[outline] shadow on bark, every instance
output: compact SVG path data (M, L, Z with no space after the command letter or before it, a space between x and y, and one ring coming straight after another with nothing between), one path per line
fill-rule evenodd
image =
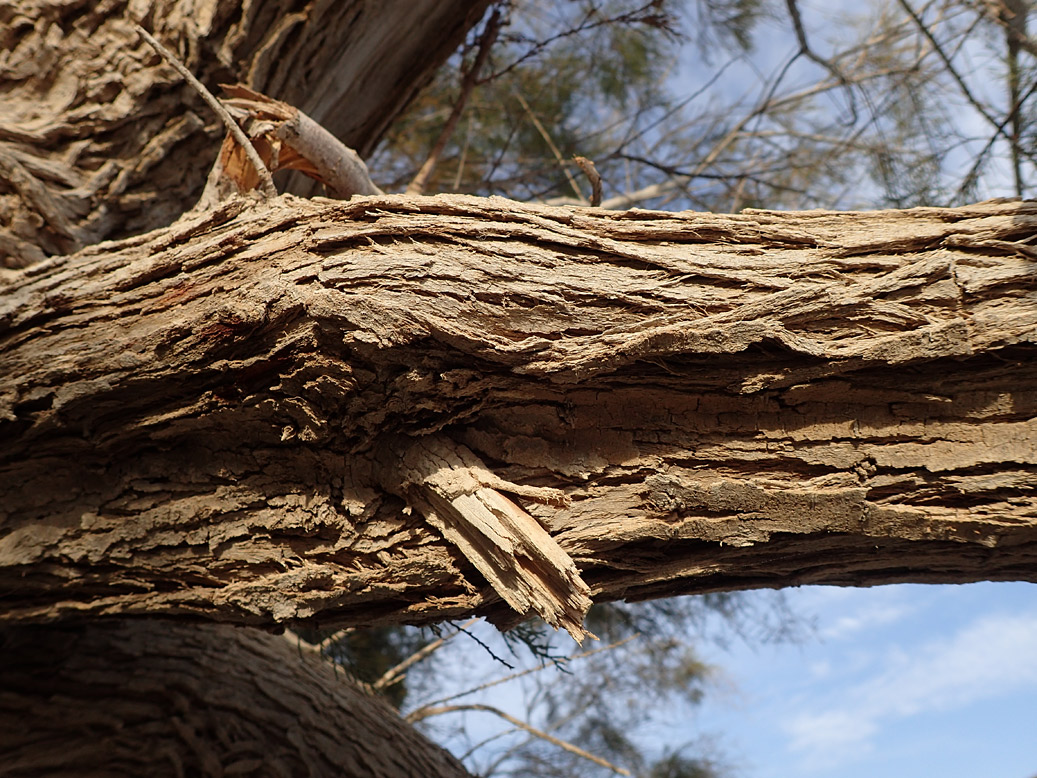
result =
M134 621L95 621L90 624L19 627L0 631L0 772L5 776L329 776L467 776L459 762L404 722L387 705L358 691L321 659L303 653L284 638L248 628L147 619Z

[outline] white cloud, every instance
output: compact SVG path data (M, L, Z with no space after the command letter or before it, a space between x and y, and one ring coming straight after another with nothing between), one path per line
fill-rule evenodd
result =
M835 641L844 640L880 627L886 627L913 614L920 606L919 587L907 585L891 585L867 589L857 589L848 587L819 586L800 589L791 600L795 609L808 613L818 612L824 614L824 623L817 633L824 641ZM832 613L840 613L836 618Z
M842 640L861 632L883 626L887 626L911 614L914 609L902 603L888 602L876 602L859 609L852 615L842 616L829 625L825 626L820 632L820 636L826 640Z
M790 717L783 728L790 739L789 748L800 755L805 769L828 769L868 754L883 729L923 712L955 710L976 702L1037 685L1037 612L1019 615L1004 614L981 617L946 640L932 640L906 651L901 647L888 648L881 656L882 666L868 679L838 690L838 699L826 704L807 704L808 709ZM839 674L835 673L825 680L830 689Z

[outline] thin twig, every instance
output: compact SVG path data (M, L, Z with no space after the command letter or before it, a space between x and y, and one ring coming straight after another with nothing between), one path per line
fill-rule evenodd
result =
M452 701L516 679L532 673L540 672L552 665L544 664L539 665L516 672L509 675L497 678L480 685L455 694L434 700L416 709L404 717L410 724L425 717L425 711ZM615 649L639 637L641 633L635 633L613 643L558 660L560 664L566 664L604 652Z
M1011 135L1011 160L1016 192L1016 196L1023 197L1024 193L1020 147L1023 123L1020 110L1020 100L1022 71L1019 60L1020 43L1026 36L1027 1L1023 0L1003 0L999 16L1005 22L1007 53L1009 98L1013 107L1010 113Z
M566 741L562 740L534 727L523 721L497 708L481 704L468 704L464 705L446 706L428 711L427 715L439 715L452 712L471 711L480 711L494 714L515 726L564 750L586 759L598 765L621 775L629 776L630 772L624 768L616 766L604 759L588 752Z
M486 80L495 80L507 74L528 60L536 56L543 50L557 41L572 37L587 31L615 24L642 24L664 32L673 37L678 37L678 33L673 29L671 20L666 14L658 13L659 0L651 0L640 7L616 16L589 21L597 15L593 9L587 13L578 25L539 41L532 41L532 46L510 64L488 76Z
M1013 105L1011 110L995 129L994 133L988 140L983 149L976 155L975 160L969 171L963 179L951 202L959 201L965 197L968 189L974 184L977 179L984 160L1000 136L1012 115L1018 112L1020 106L1037 91L1037 81L1035 81L1024 95Z
M256 170L263 194L269 197L277 197L277 191L270 172L241 128L222 104L176 57L140 25L134 24L136 31L159 53L161 57L175 69L218 115L233 137L242 147L250 162Z
M473 618L467 622L460 628L448 635L432 641L387 671L377 680L372 684L372 688L379 691L402 680L407 669L432 654L448 641L455 637L465 629L473 625L478 619Z
M1004 124L999 123L986 109L973 94L930 29L907 0L898 0L899 4L912 20L920 32L928 41L948 72L961 90L964 96L977 112L987 120L989 124L995 127L997 134L1001 135L1006 142L1012 144L1012 138L1004 129Z
M834 62L821 56L812 49L808 43L797 0L785 0L792 21L795 35L800 46L800 53L817 64L823 67L846 88L851 116L850 121L845 123L852 125L858 121L858 115L854 93L849 81Z
M513 89L513 94L527 114L537 130L548 146L578 199L583 204L587 204L587 199L580 190L577 182L569 170L560 150L534 112L528 102L519 91Z
M495 8L479 39L478 49L474 62L463 76L460 93L447 120L426 160L406 189L406 194L413 195L423 194L428 181L456 127L472 91L478 82L478 76L486 61L503 23L500 8Z

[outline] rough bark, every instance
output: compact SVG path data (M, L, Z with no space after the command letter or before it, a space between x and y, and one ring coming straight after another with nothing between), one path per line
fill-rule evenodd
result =
M15 273L0 303L0 586L6 622L127 614L187 614L252 625L314 620L324 626L438 620L476 612L508 620L536 612L497 573L511 569L539 592L566 578L564 558L538 568L507 533L447 541L440 532L452 521L534 517L600 600L809 583L860 585L905 581L1037 580L1037 420L1035 203L995 201L962 208L860 213L754 211L728 215L535 207L498 199L358 197L348 203L287 198L254 208L244 199L146 236L101 245ZM442 473L408 453L413 446L446 451Z
M5 776L76 776L279 776L468 776L462 766L448 754L430 743L380 700L363 695L334 672L330 663L305 655L285 638L224 625L188 625L150 619L138 621L103 621L92 624L0 629L0 772Z
M197 201L219 148L224 129L200 99L134 31L131 22L139 22L164 42L214 92L220 82L239 82L298 107L362 156L368 156L391 122L428 80L484 12L489 0L163 0L142 4L123 0L0 0L0 210L0 266L21 267L48 255L65 254L107 238L133 234L171 223ZM312 182L300 177L295 191L312 192Z

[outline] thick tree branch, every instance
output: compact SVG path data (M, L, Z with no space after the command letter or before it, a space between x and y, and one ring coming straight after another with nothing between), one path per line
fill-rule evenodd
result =
M317 621L325 628L489 614L505 624L532 614L426 516L430 496L500 492L547 531L598 600L803 583L870 584L899 581L1037 580L1037 395L1035 255L1037 204L995 201L962 208L860 213L750 211L737 215L548 208L489 198L358 197L347 203L280 198L257 208L240 200L149 235L95 247L21 271L0 297L0 578L4 621L44 620L79 614L175 613L257 624ZM489 473L472 490L448 494L430 472L402 467L394 480L380 450L434 437L475 455Z
M75 775L200 776L211 778L228 775L273 776L469 776L459 762L407 724L381 700L362 694L335 673L330 663L303 654L282 638L250 629L147 620L0 628L0 748L5 776Z

